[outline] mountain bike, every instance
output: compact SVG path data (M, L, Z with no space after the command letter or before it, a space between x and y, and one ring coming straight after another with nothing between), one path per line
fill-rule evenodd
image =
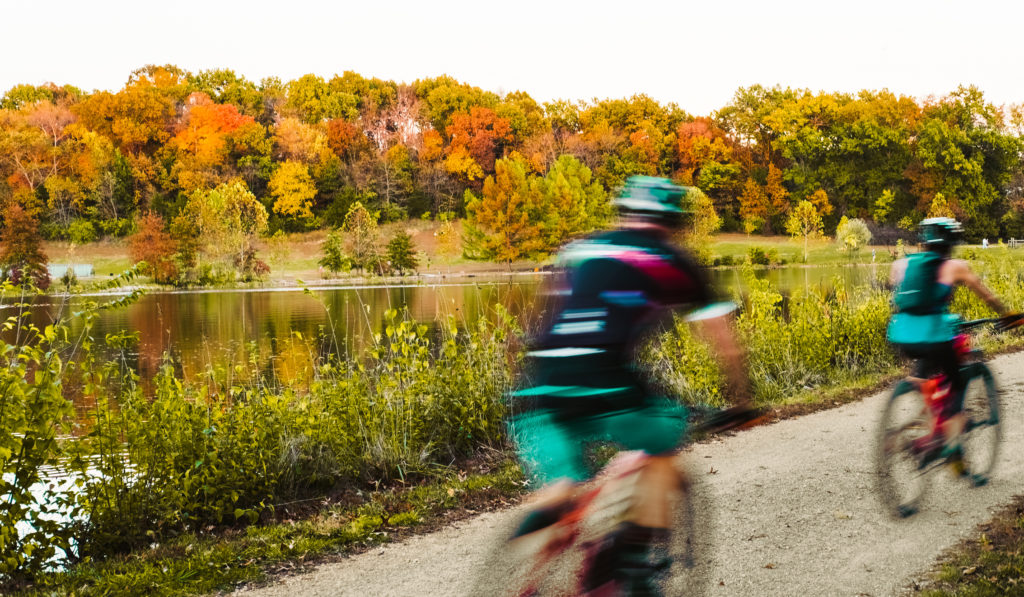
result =
M974 486L984 485L988 481L999 453L1002 432L1000 424L1000 394L993 376L980 349L971 346L970 332L991 323L996 331L1004 331L1019 326L1022 322L1020 314L1005 317L974 320L958 323L954 344L960 363L961 374L966 381L963 412L966 416L964 427L959 438L959 449L953 449L942 445L940 427L942 423L941 414L948 400L953 399L945 376L941 373L926 379L909 376L898 383L886 403L878 430L876 456L878 492L885 507L897 517L909 517L918 511L927 489L929 473L948 463L953 465L954 472L964 477Z
M585 580L596 568L607 564L598 557L606 541L626 518L635 492L641 490L639 476L649 456L641 451L617 453L558 515L556 519L542 529L513 538L512 529L520 526L520 518L510 527L501 529L497 546L493 548L479 572L470 595L490 596L591 595L621 595L617 586L609 585L590 593L585 588ZM710 577L710 558L712 513L710 496L698 477L687 473L677 458L678 489L667 497L673 524L668 532L652 540L644 568L650 573L651 591L642 594L683 595L702 595L707 590ZM719 412L693 428L692 435L698 435L754 426L766 419L763 409L730 409Z

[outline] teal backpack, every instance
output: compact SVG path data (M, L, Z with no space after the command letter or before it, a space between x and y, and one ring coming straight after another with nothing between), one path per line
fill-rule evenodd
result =
M896 290L893 301L897 311L902 313L921 314L929 314L938 313L944 310L947 292L937 284L937 271L945 259L939 254L929 251L923 251L909 256L903 280Z

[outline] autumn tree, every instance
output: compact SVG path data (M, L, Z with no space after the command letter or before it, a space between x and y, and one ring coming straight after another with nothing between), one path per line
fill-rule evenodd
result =
M189 198L181 213L176 220L174 228L184 234L193 231L202 241L200 253L213 260L229 264L246 277L257 275L267 267L256 259L256 239L266 232L268 217L265 207L259 202L242 181L237 180L228 183L224 183L209 191L195 191Z
M369 211L361 202L357 201L350 208L344 219L342 228L348 236L349 244L349 253L351 257L353 266L364 271L378 266L380 259L378 251L378 234L377 215Z
M274 200L272 209L274 213L298 222L303 227L307 226L314 220L314 215L311 209L313 200L317 192L306 164L290 160L281 164L272 176L269 182L269 191Z
M744 186L743 191L739 198L740 208L739 213L742 220L744 231L748 234L761 229L765 222L769 212L769 200L762 186L749 177Z
M956 218L955 213L942 193L936 193L929 205L927 217L931 218L940 217Z
M814 204L805 200L797 204L790 212L786 224L786 230L792 237L803 237L803 261L807 262L808 252L808 243L809 239L822 237L823 233L823 223L820 215Z
M44 290L49 287L50 279L47 268L48 259L41 247L42 240L39 231L38 220L16 203L11 203L4 212L4 226L0 236L0 264L6 277L16 284L29 284Z
M145 268L142 273L151 276L156 283L163 284L170 284L176 282L178 277L177 267L174 256L178 249L177 243L164 229L164 221L159 215L150 212L139 219L137 232L128 238L129 255L133 263L145 262Z
M474 180L494 171L495 161L504 146L512 140L512 129L508 120L496 115L494 111L487 108L474 106L466 113L457 113L452 115L451 124L448 128L450 139L446 164L450 172L464 176L468 180Z
M768 200L769 217L765 220L769 227L769 234L771 231L771 225L772 221L785 216L788 212L790 208L789 193L783 183L783 175L782 170L770 164L768 170L767 181L764 190Z
M467 211L469 218L466 226L474 252L484 257L508 263L544 250L543 227L538 210L543 195L535 179L527 176L527 164L519 157L498 160L495 165L495 175L486 177L479 197L467 190Z

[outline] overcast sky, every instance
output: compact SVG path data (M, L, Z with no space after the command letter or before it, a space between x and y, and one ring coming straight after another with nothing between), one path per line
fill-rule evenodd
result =
M692 114L706 114L728 103L737 88L757 83L834 91L886 88L910 96L944 95L960 84L977 84L994 104L1024 102L1024 46L1020 34L1024 3L1016 1L866 0L860 2L723 0L660 2L641 0L559 2L555 0L460 1L399 0L328 3L308 0L251 0L235 3L193 0L166 2L64 0L38 1L5 0L0 38L0 94L18 83L67 83L85 89L121 89L131 71L146 64L174 64L192 71L223 66L256 81L269 75L288 80L310 72L326 77L346 71L405 82L446 73L466 82L495 91L525 90L537 100L621 97L643 92L661 101L673 101Z

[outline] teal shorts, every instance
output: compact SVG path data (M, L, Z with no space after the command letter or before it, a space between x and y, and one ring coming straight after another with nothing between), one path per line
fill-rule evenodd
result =
M519 414L509 422L509 433L517 443L520 460L527 466L529 474L539 482L545 484L561 479L584 481L591 476L585 463L585 453L588 444L601 441L614 443L628 450L641 450L649 454L658 454L671 451L681 444L687 430L687 409L679 402L667 399L651 399L641 406L620 410L567 417L552 409L536 409Z

